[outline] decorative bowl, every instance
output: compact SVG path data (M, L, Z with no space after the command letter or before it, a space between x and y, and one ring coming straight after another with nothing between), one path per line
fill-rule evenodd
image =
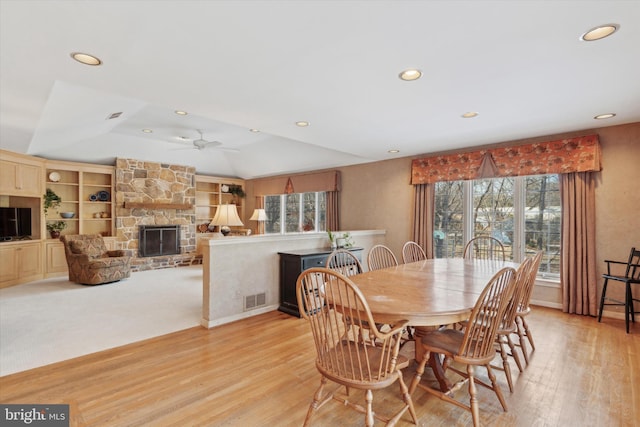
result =
M60 215L63 218L73 218L75 215L75 213L73 212L61 212Z

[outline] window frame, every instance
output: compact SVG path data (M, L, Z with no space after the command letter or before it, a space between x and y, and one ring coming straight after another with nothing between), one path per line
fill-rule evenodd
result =
M462 183L462 233L464 242L468 242L474 235L475 224L474 223L474 214L473 191L474 181L506 178L513 179L513 232L512 247L513 261L518 263L523 261L526 256L525 233L526 235L526 180L532 176L499 177L473 180L463 180L457 181ZM560 273L540 272L539 270L537 278L548 281L558 283L560 282ZM541 174L540 176L559 175L557 174ZM436 188L434 197L438 197L437 188Z
M268 232L265 226L265 234L272 235L285 235L309 233L317 233L326 231L326 196L326 192L322 191L317 192L312 192L269 195L265 195L265 206L267 206L267 197L279 198L280 206L280 219L279 217L280 228L278 232ZM298 224L297 231L286 231L288 218L286 209L287 205L287 198L293 195L298 195ZM304 230L305 214L305 195L314 194L315 198L314 204L315 208L313 226L313 230ZM324 217L324 223L324 230L319 221ZM324 203L321 203L321 195L324 194ZM324 205L325 211L324 215L322 215L322 205Z

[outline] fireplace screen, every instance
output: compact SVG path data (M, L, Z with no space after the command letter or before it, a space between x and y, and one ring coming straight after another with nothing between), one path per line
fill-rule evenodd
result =
M166 255L179 254L180 225L141 225L139 228L139 256L144 257L159 256Z

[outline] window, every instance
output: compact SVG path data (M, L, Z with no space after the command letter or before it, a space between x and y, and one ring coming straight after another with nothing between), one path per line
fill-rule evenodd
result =
M538 273L543 277L559 279L561 210L558 175L540 175L536 176L498 178L467 181L440 182L436 184L435 197L434 242L436 258L462 256L465 243L471 238L480 235L489 235L501 241L505 248L507 259L519 261L539 250L545 253Z
M299 193L284 195L265 196L265 209L268 219L265 223L265 234L280 234L304 232L318 232L326 230L326 192L310 192L308 193Z

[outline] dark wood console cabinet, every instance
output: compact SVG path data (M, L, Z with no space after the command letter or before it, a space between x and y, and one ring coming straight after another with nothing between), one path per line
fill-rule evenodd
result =
M301 272L309 268L316 267L324 267L326 263L327 258L332 251L328 249L311 249L286 252L279 252L280 260L280 285L281 301L278 310L300 318L297 302L296 291L296 285L297 279ZM363 248L358 247L348 248L362 263L362 254Z

